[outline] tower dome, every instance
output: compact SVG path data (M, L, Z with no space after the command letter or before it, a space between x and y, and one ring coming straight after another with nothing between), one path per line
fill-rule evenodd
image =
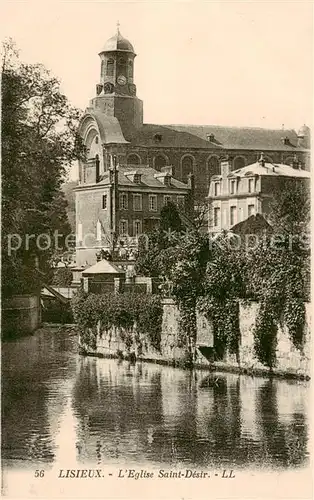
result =
M310 131L309 127L304 124L299 130L298 133L298 137L307 137L309 135Z
M119 23L117 26L117 33L112 37L108 39L100 52L100 54L104 52L108 52L117 51L133 53L134 55L134 49L131 43L125 38L121 35L119 28Z

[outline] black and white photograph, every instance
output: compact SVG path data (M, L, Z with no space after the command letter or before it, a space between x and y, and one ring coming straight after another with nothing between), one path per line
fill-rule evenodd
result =
M311 413L312 329L311 298L311 144L313 105L313 1L212 0L166 1L4 0L1 4L1 488L3 498L80 498L164 500L225 499L312 499Z

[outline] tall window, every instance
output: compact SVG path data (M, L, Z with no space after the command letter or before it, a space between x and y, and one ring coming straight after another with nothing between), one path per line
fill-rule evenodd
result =
M248 207L248 217L252 216L253 214L254 216L255 210L255 205L253 204L249 204Z
M218 157L214 156L213 156L209 158L207 164L207 181L209 185L210 179L213 175L219 175L220 171L219 162Z
M140 194L134 194L133 197L133 210L136 211L141 211L142 209L142 195Z
M254 192L254 179L248 179L248 192L250 193Z
M177 196L177 204L179 207L183 207L184 206L185 198L184 196L179 196L181 195Z
M136 165L140 164L140 159L138 155L136 154L129 154L127 158L127 163L130 165Z
M108 59L107 62L107 66L106 70L107 68L106 74L107 72L107 76L113 76L114 74L114 60L112 59Z
M164 198L164 205L167 205L171 200L171 196L169 195L165 195Z
M166 158L164 156L158 155L154 160L154 167L157 171L161 171L161 168L166 166L167 162Z
M134 224L134 236L139 236L142 232L142 222L139 220L135 220L133 224Z
M157 195L149 195L149 210L152 211L157 211Z
M107 209L107 195L103 195L102 198L102 209Z
M236 170L244 167L246 163L246 162L244 157L237 157L234 159L234 163L233 166L234 170Z
M121 193L120 196L120 201L119 206L120 204L120 209L125 210L128 208L128 204L127 193Z
M183 158L182 163L182 182L187 183L188 179L188 175L191 173L193 173L193 158L189 156L187 156Z
M215 182L214 185L214 195L217 196L220 194L220 184L219 182Z
M121 219L119 223L119 230L120 236L127 235L128 235L128 221L123 219Z
M214 213L213 211L214 215L214 226L216 227L220 226L220 208L218 207L214 207Z
M235 206L231 206L230 209L230 224L231 226L235 225L236 221L236 208Z
M231 180L230 183L230 194L235 194L235 180Z
M129 79L133 79L133 62L134 61L130 60L128 62L128 77Z

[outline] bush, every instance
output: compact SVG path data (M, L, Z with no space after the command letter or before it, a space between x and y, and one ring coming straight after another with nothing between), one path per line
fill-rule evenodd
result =
M122 340L126 342L129 349L134 340L139 346L140 343L139 334L145 335L152 346L160 350L162 315L162 307L159 296L138 293L110 294L98 295L85 293L81 291L72 299L72 307L74 318L78 326L84 342L88 345L92 344L95 345L96 339L95 335L97 324L100 323L100 328L108 331L111 327L116 327L121 329L120 335Z

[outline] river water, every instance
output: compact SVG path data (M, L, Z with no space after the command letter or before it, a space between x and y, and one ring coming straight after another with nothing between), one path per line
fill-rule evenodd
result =
M308 462L309 418L309 384L305 382L277 380L239 375L201 371L192 372L170 367L146 363L132 364L115 360L80 356L77 351L77 336L51 329L38 331L35 335L2 344L2 459L6 467L32 467L36 464L53 464L65 460L72 464L141 464L202 467L215 466L237 468L252 467L256 468L283 469L305 466Z

